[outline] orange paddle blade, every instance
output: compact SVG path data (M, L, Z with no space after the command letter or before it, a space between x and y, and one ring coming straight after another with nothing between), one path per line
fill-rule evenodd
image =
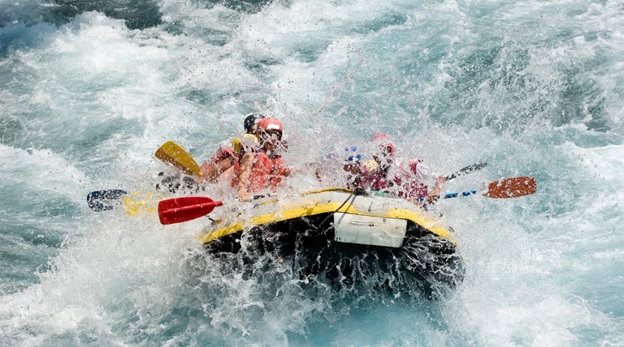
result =
M192 220L209 214L215 207L222 206L222 201L214 201L207 197L179 197L160 201L158 205L158 212L160 221L163 225L179 223Z
M513 198L533 194L536 192L536 182L535 178L527 176L522 176L520 177L507 178L492 182L488 186L488 190L484 195L491 198Z
M168 141L159 148L155 153L156 158L157 158L164 162L172 165L190 175L200 176L200 167L188 152L187 152L179 145L172 141Z

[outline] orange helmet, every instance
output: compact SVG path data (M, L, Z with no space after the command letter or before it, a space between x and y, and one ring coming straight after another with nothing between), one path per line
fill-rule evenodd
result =
M258 129L262 129L266 131L272 130L276 130L282 132L283 132L283 127L282 122L275 118L262 118L258 123Z

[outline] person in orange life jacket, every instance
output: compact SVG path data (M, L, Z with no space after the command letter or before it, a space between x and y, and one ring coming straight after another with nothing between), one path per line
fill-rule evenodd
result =
M250 151L243 154L240 163L235 164L236 179L233 182L233 186L237 188L238 196L240 201L251 201L253 193L263 190L275 191L283 177L290 176L291 172L290 168L285 167L279 151L281 145L283 132L283 125L277 118L263 118L258 123L256 134L260 143L260 148L254 153Z
M202 180L212 183L216 182L222 175L227 177L228 170L232 170L234 163L242 158L242 151L249 150L248 147L255 147L258 141L255 135L258 121L266 116L252 113L246 116L244 120L244 128L245 132L241 138L236 138L226 145L222 145L217 151L212 158L205 162L200 168Z
M433 190L429 191L424 181L430 178L426 165L420 159L413 159L409 161L407 169L403 167L396 157L396 148L386 134L377 134L370 140L373 146L373 159L362 163L355 168L356 178L353 183L363 188L367 187L374 190L399 196L415 202L416 199L423 198L430 203L434 202L439 197L442 183L444 182L443 176L437 177Z

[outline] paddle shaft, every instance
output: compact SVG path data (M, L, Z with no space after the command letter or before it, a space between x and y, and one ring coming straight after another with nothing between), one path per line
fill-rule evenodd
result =
M449 193L445 194L442 198L444 199L455 198L460 196L464 197L465 196L475 195L477 194L477 190L469 190L471 191L466 191L459 193L455 192L453 193Z
M484 162L480 162L482 163L476 163L465 167L449 175L445 176L444 177L445 181L448 181L457 177L462 176L483 168L488 164Z

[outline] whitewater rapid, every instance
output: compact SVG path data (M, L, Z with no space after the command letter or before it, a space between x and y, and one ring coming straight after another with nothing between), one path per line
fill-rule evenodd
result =
M109 1L96 4L0 1L0 301L0 346L106 345L175 346L235 345L616 346L624 344L624 233L623 222L624 115L624 9L619 1L433 1L279 1L267 2ZM487 168L448 183L444 191L463 191L500 178L528 175L539 181L536 195L502 201L478 196L440 201L435 211L456 233L467 270L465 281L448 298L440 301L392 299L364 293L340 296L322 288L307 293L278 266L261 280L247 279L204 258L197 240L202 221L162 227L154 214L131 218L119 210L96 214L85 205L88 192L103 189L152 190L159 171L168 170L153 154L167 140L175 140L200 162L211 156L217 144L241 133L243 116L251 111L274 114L283 121L290 148L285 158L297 168L345 146L361 144L378 131L392 135L403 157L420 157L442 175L484 160ZM304 191L314 180L304 171L292 181L293 190Z

